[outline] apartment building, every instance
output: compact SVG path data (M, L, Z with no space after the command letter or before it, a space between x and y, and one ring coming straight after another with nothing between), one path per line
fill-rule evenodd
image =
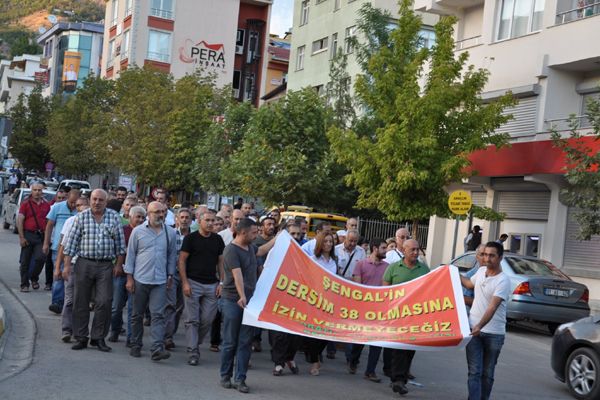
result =
M37 42L43 49L43 61L46 68L43 85L43 95L48 96L60 93L71 93L81 86L88 75L100 76L100 70L104 32L104 25L99 23L79 22L58 22L37 38Z
M42 59L41 55L34 55L25 54L15 57L11 60L0 60L0 114L6 114L14 105L21 94L26 96L30 94L35 87L38 81L43 81L46 69L42 64Z
M600 35L600 7L597 2L585 0L414 0L417 10L459 17L456 29L456 54L469 51L470 63L490 70L490 78L483 95L484 99L494 99L510 90L519 100L518 105L507 110L514 118L499 129L510 134L512 146L498 150L492 148L472 154L473 167L477 175L465 183L455 185L471 191L474 202L506 213L506 219L498 224L475 220L461 224L459 238L466 236L470 225L477 224L483 226L484 240L496 240L501 233L509 234L506 250L547 259L562 269L575 279L589 285L591 299L600 299L600 236L588 242L575 239L578 227L573 210L561 202L560 190L565 187L564 174L565 158L552 144L549 131L553 128L568 134L568 118L571 113L577 116L582 134L589 133L590 124L584 116L588 99L600 95L600 47L595 42ZM430 222L429 243L437 243L427 251L431 266L450 260L452 252L453 221L433 217ZM600 145L588 138L588 143L598 150ZM455 253L463 253L461 239Z
M320 93L324 93L329 79L329 62L340 50L349 55L347 68L351 81L351 88L354 83L354 77L361 72L360 67L353 55L354 51L348 39L358 34L357 26L358 12L362 5L370 2L374 7L387 10L393 15L397 15L398 7L398 0L294 0L294 10L290 62L288 77L288 90L299 90L305 87L313 87ZM421 35L424 39L424 45L431 46L435 40L435 34L432 28L438 18L435 14L423 14L423 27Z
M208 1L182 0L110 0L106 2L105 41L103 52L102 77L113 78L130 65L149 66L172 74L176 79L192 73L200 68L207 73L215 74L218 86L232 84L235 98L252 102L257 105L265 87L266 65L266 51L272 0L230 0Z

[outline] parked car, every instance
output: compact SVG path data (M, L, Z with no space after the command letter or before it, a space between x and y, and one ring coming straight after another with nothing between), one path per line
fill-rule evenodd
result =
M591 316L577 321L564 324L558 327L553 338L551 358L551 365L557 379L566 383L570 392L576 399L587 400L600 399L600 316Z
M550 262L538 258L511 253L505 253L501 263L502 270L510 277L512 294L507 304L507 320L512 321L530 320L547 324L552 334L560 324L580 319L589 316L590 312L589 302L589 290L585 285L574 281ZM452 261L452 264L458 267L461 273L466 273L476 266L475 252L468 252Z
M29 196L32 191L28 188L18 188L9 196L5 196L4 202L2 208L3 228L8 229L13 228L13 232L17 234L17 228L16 223L18 210L23 200ZM49 202L53 200L56 194L54 191L44 190L43 193L45 200Z

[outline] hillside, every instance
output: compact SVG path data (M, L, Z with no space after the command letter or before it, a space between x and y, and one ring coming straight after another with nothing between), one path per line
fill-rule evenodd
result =
M52 25L48 18L50 14L55 15L59 21L101 21L104 17L105 0L100 0L1 0L0 5L0 59L17 55L23 52L36 53L41 50L37 46L34 39L39 33L40 28L48 29Z

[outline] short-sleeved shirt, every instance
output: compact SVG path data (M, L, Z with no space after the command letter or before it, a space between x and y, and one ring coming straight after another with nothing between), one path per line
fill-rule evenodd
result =
M234 243L231 243L225 247L224 254L224 277L222 290L221 294L223 298L236 301L240 298L236 289L232 270L240 267L243 278L246 300L249 301L253 294L256 286L258 271L258 263L256 255L258 249L254 244L250 244L247 251Z
M357 245L352 252L348 252L345 248L344 243L340 243L339 245L335 246L335 253L337 257L338 261L338 275L342 276L348 279L351 279L353 275L353 272L358 262L366 258L366 254L363 248Z
M56 203L51 207L49 212L46 217L47 220L54 222L54 226L51 241L52 245L51 249L54 251L57 251L59 247L60 236L61 234L62 228L66 220L73 216L77 215L77 210L75 207L71 210L68 205L68 201L61 201L63 202Z
M221 237L217 234L211 232L208 237L202 236L198 230L185 236L180 250L189 254L186 263L186 274L189 279L204 284L213 284L218 282L217 272L218 274L218 259L223 253L225 246Z
M50 210L50 205L47 201L43 200L38 204L29 198L26 200L22 201L18 212L25 217L23 228L26 231L38 231L36 230L44 231L46 226L46 218ZM36 217L37 219L37 225L36 222Z
M371 286L381 286L382 284L384 274L389 264L382 260L377 263L374 263L368 258L360 261L355 266L353 276L360 278L360 283Z
M403 253L399 250L398 249L394 249L387 252L386 255L385 261L390 265L403 259L404 257Z
M225 245L226 246L230 244L233 241L234 237L233 233L230 228L228 228L226 229L221 231L217 234L222 238Z
M125 255L126 251L123 229L120 219L120 215L115 211L108 208L104 210L100 223L96 222L91 209L88 209L76 215L73 224L66 237L66 241L64 245L64 254L73 257L77 255L81 257L97 260L103 260L114 259L118 256Z
M262 236L258 235L256 239L254 240L253 244L257 247L259 247L269 242L271 240L269 239L264 239ZM259 266L263 266L265 262L267 257L266 255L261 257L257 257L257 259Z
M480 267L475 274L470 278L475 286L475 294L469 317L470 326L472 327L480 322L488 307L493 297L498 297L503 300L498 307L492 318L480 331L490 334L499 334L504 335L506 331L506 311L507 303L510 292L510 280L506 274L502 272L496 275L487 277L486 275L487 267Z
M327 261L322 255L318 258L315 254L311 258L316 262L322 267L327 270L333 274L337 274L338 265L336 260L330 257Z
M383 280L393 285L402 283L407 282L424 275L430 272L428 267L424 264L418 261L412 269L407 267L403 260L402 260L389 265L383 276Z

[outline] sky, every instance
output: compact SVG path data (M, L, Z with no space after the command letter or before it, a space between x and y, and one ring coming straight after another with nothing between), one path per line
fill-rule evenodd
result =
M272 8L272 13L271 18L270 29L271 33L278 34L281 38L287 30L288 32L292 26L293 10L293 6L294 0L274 0Z

